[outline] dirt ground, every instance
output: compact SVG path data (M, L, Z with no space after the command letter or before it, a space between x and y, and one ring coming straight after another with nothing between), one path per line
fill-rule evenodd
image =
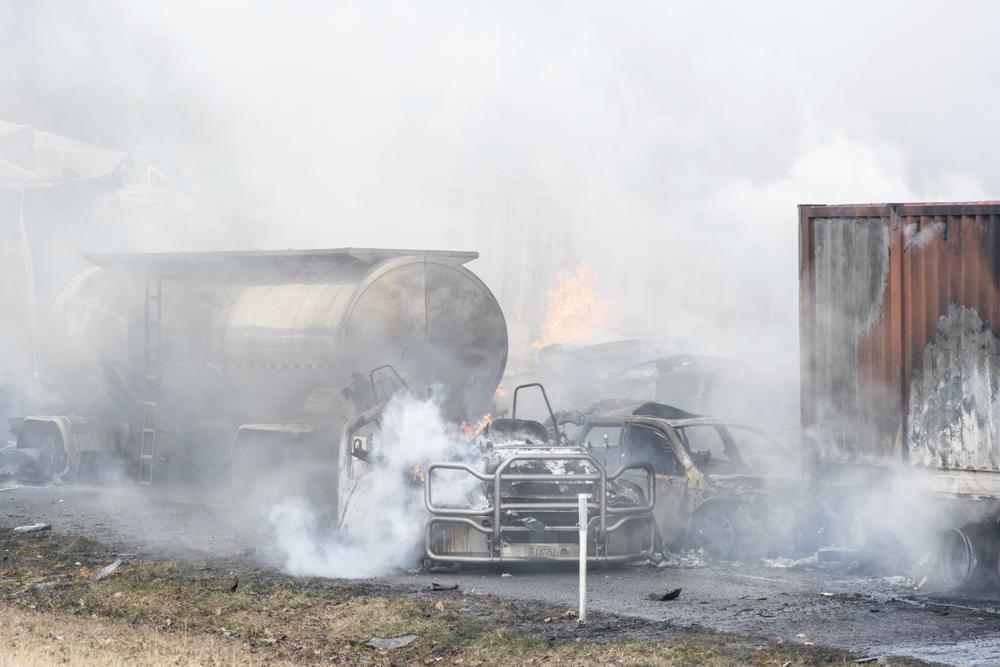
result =
M843 651L656 625L643 620L597 613L584 627L578 626L570 610L552 605L512 602L464 590L435 591L428 587L391 585L374 582L289 577L238 562L186 563L155 561L124 555L101 543L46 531L18 534L7 530L0 538L0 655L5 664L24 665L63 663L86 665L145 664L271 664L336 663L359 664L537 664L541 663L582 664L604 663L685 665L764 664L780 665L849 664L857 657ZM365 644L377 637L394 638L413 634L413 641L398 648L373 648ZM92 580L102 567L121 559L122 565L101 580ZM915 664L902 658L892 664Z
M594 663L653 664L847 664L861 658L879 658L892 664L921 664L907 656L955 664L997 664L1000 656L996 629L1000 614L993 599L961 600L898 589L882 578L848 572L769 568L759 563L673 563L666 567L632 567L592 572L589 623L582 628L565 611L576 607L575 573L568 571L515 571L507 578L497 569L434 573L413 570L381 578L357 580L288 577L280 572L281 564L260 533L231 527L217 506L179 501L150 490L58 486L10 488L0 493L0 664L270 664L318 662L426 664ZM417 638L401 648L381 649L364 645L373 638L412 634ZM672 602L651 602L647 593L681 586L682 595ZM52 525L51 531L15 535L10 528L43 521ZM121 558L121 568L100 582L89 581L93 572ZM458 584L457 590L432 592L432 583Z

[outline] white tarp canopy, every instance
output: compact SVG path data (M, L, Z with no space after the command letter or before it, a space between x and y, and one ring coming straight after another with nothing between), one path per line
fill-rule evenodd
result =
M48 132L39 130L29 125L22 125L0 120L0 182L15 183L59 181L68 178L99 178L114 172L125 159L126 153L82 142Z

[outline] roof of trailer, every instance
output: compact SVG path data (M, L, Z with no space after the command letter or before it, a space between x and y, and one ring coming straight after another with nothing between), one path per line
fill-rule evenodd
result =
M866 217L887 215L894 211L898 214L907 215L957 215L1000 214L1000 200L987 200L983 201L953 202L905 202L842 204L799 204L800 214L809 217Z
M373 262L395 257L416 256L425 256L452 260L461 265L479 257L478 252L472 251L360 248L333 248L326 249L245 250L231 251L90 254L83 256L87 261L102 268L141 266L158 263L163 264L214 264L231 262L242 263L279 263L291 261L338 262L354 259L366 262Z

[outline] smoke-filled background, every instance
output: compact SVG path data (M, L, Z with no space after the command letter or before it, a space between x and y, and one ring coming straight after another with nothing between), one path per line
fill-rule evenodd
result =
M997 66L990 33L1000 9L988 2L954 2L945 13L934 3L593 3L367 2L361 3L4 2L0 7L0 118L122 151L155 167L132 177L174 191L178 213L129 230L110 213L79 220L89 231L69 239L90 249L141 250L364 246L475 249L483 256L471 266L498 295L510 324L514 351L540 338L547 298L559 271L589 271L603 312L559 333L556 338L668 337L704 353L759 359L794 369L796 342L796 207L798 203L976 199L995 191L1000 172L992 151L999 131L988 112Z
M510 332L512 375L545 345L647 339L657 343L609 361L609 373L669 351L723 356L740 363L738 392L781 405L769 426L796 419L798 351L797 203L994 199L1000 191L1000 165L994 157L1000 131L990 112L998 63L992 43L1000 8L989 2L921 3L427 2L283 3L245 2L0 1L0 416L37 409L35 329L54 294L82 267L84 252L363 247L475 250L482 256L470 265L501 301ZM340 547L310 541L309 509L285 505L276 516L293 572L328 573ZM450 441L436 420L434 432L420 440L431 459ZM1 394L24 380L29 409ZM565 389L553 396L557 409L584 400ZM591 398L615 398L619 386L605 381ZM594 368L599 360L570 357L565 367ZM412 462L400 460L389 469L395 483ZM691 410L689 391L678 382L678 404ZM383 560L355 575L399 564Z

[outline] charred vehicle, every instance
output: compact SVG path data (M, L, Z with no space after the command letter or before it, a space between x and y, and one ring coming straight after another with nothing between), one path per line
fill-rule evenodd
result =
M711 557L725 559L745 550L756 550L766 546L757 539L765 535L769 545L793 524L786 512L794 511L796 486L794 457L784 450L763 431L751 425L693 414L665 404L628 402L613 400L600 403L583 412L561 414L557 421L576 425L582 446L605 468L619 469L640 464L652 465L655 476L655 516L659 540L666 547L702 548Z
M426 470L425 507L430 516L426 524L425 547L428 560L460 563L576 560L580 558L578 494L589 494L587 559L610 562L649 558L656 549L656 525L653 512L657 492L652 464L644 461L615 460L610 467L589 449L570 440L559 428L542 385L520 385L514 392L511 417L492 421L478 439L477 449L483 463L451 462L430 464ZM550 415L548 425L517 417L518 393L530 387L540 391Z

